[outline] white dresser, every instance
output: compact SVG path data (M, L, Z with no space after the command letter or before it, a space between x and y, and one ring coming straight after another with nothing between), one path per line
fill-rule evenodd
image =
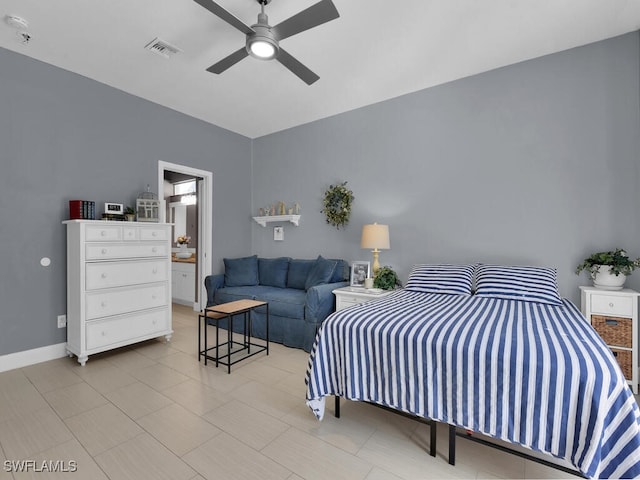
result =
M581 286L581 310L587 319L609 347L618 362L625 377L632 388L634 394L638 394L638 359L638 299L639 293L630 289L624 289L617 291L612 291L585 286Z
M84 365L90 355L163 335L169 341L172 334L171 303L171 228L171 224L78 220L65 221L67 232L67 353L77 355L79 364Z

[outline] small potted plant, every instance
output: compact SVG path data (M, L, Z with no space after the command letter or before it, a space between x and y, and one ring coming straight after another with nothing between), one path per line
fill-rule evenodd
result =
M188 244L190 243L191 237L185 234L177 237L177 242L179 250L176 254L176 258L190 258L192 254L187 249Z
M375 275L373 284L374 288L379 288L383 290L392 290L398 287L401 287L401 283L395 271L391 267L387 266L382 266Z
M618 290L622 289L628 275L630 275L636 268L640 267L640 258L634 260L629 258L625 250L618 248L612 251L597 252L584 259L576 268L576 274L580 274L583 270L588 272L593 281L595 287L610 290Z
M135 213L134 209L130 206L126 206L124 213L126 220L131 222L135 221Z

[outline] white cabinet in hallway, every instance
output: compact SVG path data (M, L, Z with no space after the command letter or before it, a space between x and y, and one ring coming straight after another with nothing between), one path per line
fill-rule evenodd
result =
M195 286L196 280L195 263L172 262L172 300L173 302L189 306L193 306L195 299L195 295L196 291Z
M67 232L67 353L76 355L80 364L84 365L90 355L156 337L165 336L168 342L172 336L171 284L169 280L171 273L171 228L170 224L96 221L90 220L65 220Z

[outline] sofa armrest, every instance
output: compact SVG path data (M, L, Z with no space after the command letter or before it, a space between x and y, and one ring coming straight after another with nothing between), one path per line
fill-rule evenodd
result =
M214 297L216 290L224 286L224 274L220 274L216 275L210 275L206 277L204 282L207 293L207 306L210 306L214 304Z
M306 322L318 325L322 323L326 317L334 311L335 299L332 291L349 285L349 282L338 282L336 283L323 284L312 287L307 290L305 305L305 320Z

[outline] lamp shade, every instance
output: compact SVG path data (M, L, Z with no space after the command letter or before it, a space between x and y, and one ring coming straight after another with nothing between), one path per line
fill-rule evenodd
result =
M389 229L387 225L380 225L375 223L373 224L364 225L362 229L361 248L374 249L390 249Z

